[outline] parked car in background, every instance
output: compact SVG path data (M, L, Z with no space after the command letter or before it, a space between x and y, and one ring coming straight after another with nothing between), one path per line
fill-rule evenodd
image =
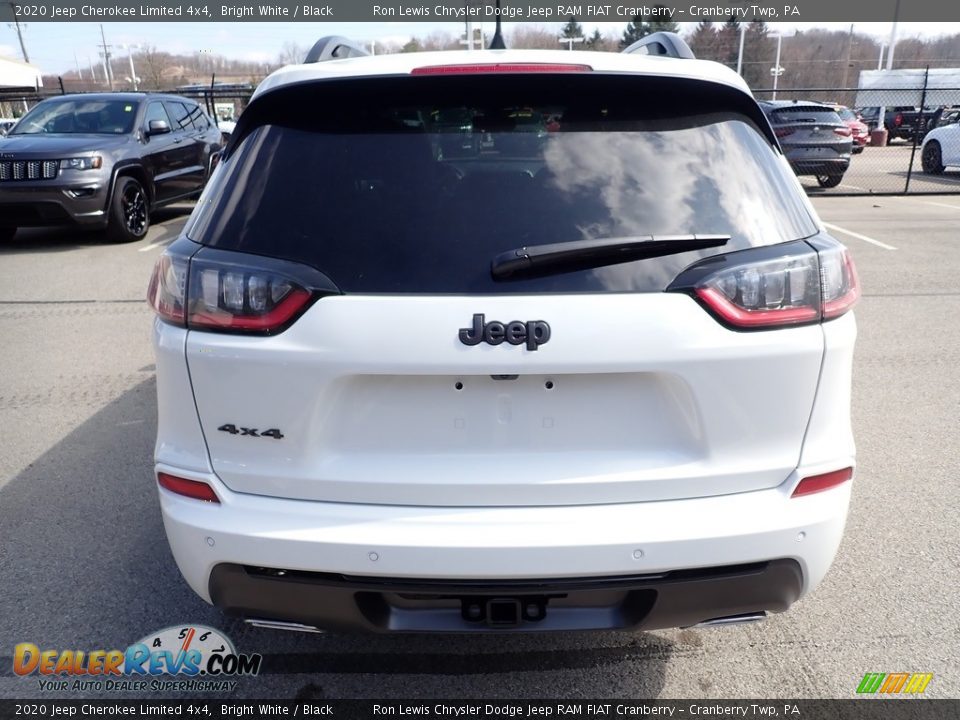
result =
M877 119L879 112L879 107L875 106L865 106L854 108L854 111L861 121L866 124L869 132L872 132L877 129L878 125Z
M900 139L910 141L916 136L918 140L923 138L926 132L935 126L939 108L927 107L922 112L919 108L912 106L885 107L884 120L884 126L888 132L888 140ZM859 112L863 121L867 124L870 131L875 130L878 126L879 107L874 106L860 108Z
M853 145L852 131L831 106L815 102L791 100L787 101L764 101L759 103L767 117L794 172L799 176L815 176L820 186L826 188L838 186L850 163Z
M153 309L158 401L155 473L166 536L184 579L202 599L253 624L275 628L418 632L634 630L750 622L786 608L821 582L841 541L855 463L850 421L850 388L858 283L851 255L822 225L782 156L776 137L741 76L718 63L697 61L676 35L658 32L638 42L685 49L681 59L626 53L531 50L413 53L371 57L337 37L318 42L311 55L341 59L282 68L260 83L203 201L157 263L147 293ZM804 105L786 124L834 160L834 127L850 135L831 109Z
M930 124L930 130L936 128L954 124L960 121L960 106L944 106L939 108L931 119Z
M853 143L851 152L855 154L862 153L866 145L870 143L870 135L868 127L852 109L842 105L832 105L833 110L838 114L840 118L847 126L851 131L851 136Z
M923 141L921 148L921 164L924 172L930 174L942 174L947 167L960 166L960 108L955 108L942 113L939 119L939 125L928 132Z
M0 240L12 238L20 227L54 226L105 229L110 240L123 243L143 238L149 226L151 212L157 207L200 194L220 154L221 132L195 101L172 95L136 93L107 93L60 96L42 101L24 115L0 143Z

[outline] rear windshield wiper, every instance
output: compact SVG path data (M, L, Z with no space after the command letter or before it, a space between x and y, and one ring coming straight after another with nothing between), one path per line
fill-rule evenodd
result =
M724 246L730 239L730 235L708 234L657 236L635 236L591 239L560 243L529 246L511 250L497 255L492 261L491 272L494 279L505 280L517 275L537 275L566 272L615 264L703 249Z

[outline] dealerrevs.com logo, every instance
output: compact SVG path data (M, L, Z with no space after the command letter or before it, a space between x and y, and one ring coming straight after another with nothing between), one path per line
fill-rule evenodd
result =
M14 649L13 670L22 677L37 676L41 691L189 691L232 691L238 684L234 677L258 675L262 659L261 654L238 654L230 638L214 628L196 625L172 626L147 636L123 650L71 650L41 649L35 644L27 642L16 645Z

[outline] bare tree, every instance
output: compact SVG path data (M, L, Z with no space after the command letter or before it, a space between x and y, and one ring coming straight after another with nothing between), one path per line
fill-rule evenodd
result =
M533 25L519 24L511 31L507 45L512 48L537 49L559 49L558 33L541 25Z
M142 75L142 89L149 90L163 90L167 84L167 74L174 64L170 53L159 51L154 45L147 45L135 56L138 74Z
M277 63L282 66L302 63L306 56L308 51L300 45L291 41L285 41L279 53Z

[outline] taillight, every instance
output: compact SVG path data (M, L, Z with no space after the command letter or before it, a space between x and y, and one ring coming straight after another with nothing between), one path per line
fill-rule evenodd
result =
M210 329L270 333L278 331L303 310L312 297L311 293L291 279L271 271L196 258L191 263L187 310L187 326L192 329Z
M491 73L548 73L587 72L592 71L592 66L581 64L531 63L477 63L473 64L444 65L419 67L411 70L411 75L453 75Z
M796 131L791 128L777 128L774 130L776 137L780 138L788 136L794 133Z
M208 483L181 478L165 473L159 472L157 475L158 484L162 487L174 493L197 500L220 504L219 499L212 487Z
M840 136L850 137L852 133L851 129L848 127L838 128L840 127L834 129L834 133Z
M172 324L197 330L268 335L280 332L290 325L318 296L340 292L328 279L311 268L280 260L206 248L196 252L196 246L188 248L186 253L177 250L176 243L157 260L148 291L148 300L161 319Z
M705 278L695 290L696 295L723 320L738 327L751 328L801 324L819 320L820 316L816 254L812 252L800 256L781 258L731 267Z
M894 125L898 127L902 124L903 120L903 118L902 114L898 113L895 116L894 121Z
M807 324L837 317L850 310L860 296L859 284L853 260L846 248L837 244L817 251L802 240L778 246L771 246L711 257L686 269L667 290L689 292L720 320L735 329L762 329Z
M835 248L820 251L820 280L822 299L822 318L826 320L838 317L850 310L860 297L860 289L859 280L854 262L847 248L840 246Z
M188 258L165 253L160 256L155 265L149 286L147 295L148 301L160 318L169 323L181 326L185 326L185 307Z
M811 494L827 490L838 486L852 479L853 473L853 468L849 467L844 469L805 478L800 481L792 493L791 497L797 497Z

